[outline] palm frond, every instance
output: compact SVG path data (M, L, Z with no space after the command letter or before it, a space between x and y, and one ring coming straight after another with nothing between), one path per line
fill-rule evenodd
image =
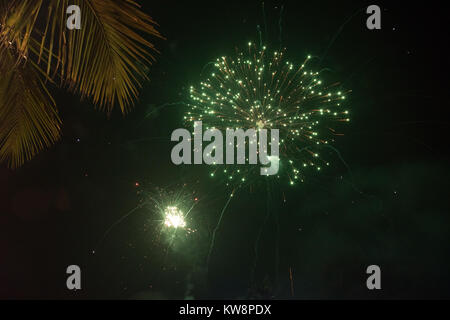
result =
M11 54L11 50L0 50L0 61L4 70L1 75L0 88L0 161L5 161L12 168L18 167L44 149L54 144L60 137L60 122L54 101L34 69L27 63L17 65L17 57ZM9 71L4 71L9 66Z
M9 49L13 49L17 58L17 63L19 63L23 60L27 60L28 54L28 47L34 27L42 5L42 0L30 1L31 0L18 1L16 0L10 1L0 0L0 50Z
M67 30L66 25L67 16L65 11L69 4L69 0L52 0L48 8L46 25L40 39L32 45L33 52L39 56L38 60L48 78L54 79L58 76L62 84L72 91L84 97L92 98L93 102L102 109L110 112L117 103L125 114L137 98L142 81L147 79L146 70L143 66L152 64L154 57L152 53L157 52L153 44L144 38L145 34L163 38L155 28L156 24L149 16L141 11L135 2L128 0L71 0L70 5L78 5L82 13L81 30Z
M126 113L136 100L141 83L147 79L147 68L154 60L153 53L157 52L153 44L147 40L146 36L162 37L156 29L157 24L146 14L141 11L138 4L131 0L69 0L39 0L0 0L0 161L6 161L12 167L18 167L43 149L53 144L60 136L60 123L54 102L46 87L48 81L61 86L90 99L102 109L109 112L118 104L122 112ZM66 10L69 5L77 5L81 8L82 18L82 30L67 30L66 25Z

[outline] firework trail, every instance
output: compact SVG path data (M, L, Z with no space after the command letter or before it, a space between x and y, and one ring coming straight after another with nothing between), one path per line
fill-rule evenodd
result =
M212 252L214 247L216 234L220 226L225 212L234 194L234 189L233 191L228 198L228 199L223 208L219 217L219 219L215 228L213 231L213 232L210 244L206 262L207 269L209 269L209 266L211 255Z

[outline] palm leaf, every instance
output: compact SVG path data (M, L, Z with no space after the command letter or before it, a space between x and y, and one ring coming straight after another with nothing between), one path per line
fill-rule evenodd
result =
M59 85L90 99L103 110L110 112L118 104L122 112L126 113L136 100L142 82L147 79L147 66L151 65L154 59L152 54L157 51L151 42L147 41L146 36L162 37L155 28L156 24L149 16L142 12L133 0L70 0L27 0L0 0L0 161L6 161L12 167L19 166L43 149L53 144L60 137L60 122L55 108L55 104L43 81ZM82 18L82 30L67 30L66 25L66 10L69 5L77 5L81 8Z
M0 83L0 161L6 161L10 168L15 168L19 166L36 155L40 151L54 144L60 138L60 122L53 99L36 73L30 64L17 65L16 57L11 54L10 50L0 50L0 60L3 67L10 65L10 70L6 72L2 72L2 77Z
M17 63L24 59L26 60L28 55L28 45L40 10L42 5L42 0L30 1L29 0L21 1L16 0L12 1L0 0L0 50L8 49L13 49L15 54L17 57Z
M82 23L81 30L67 30L66 25L67 16L65 11L69 4L69 0L53 0L48 8L46 25L40 41L33 44L32 48L34 53L39 55L39 63L48 78L54 79L58 75L62 85L72 91L78 93L83 97L90 97L96 105L110 113L116 103L125 114L137 98L142 81L147 80L146 69L142 67L150 65L154 59L152 52L157 52L153 44L144 38L144 34L162 38L155 28L156 23L147 15L141 11L135 2L128 0L71 0L70 5L76 4L80 7L82 15Z

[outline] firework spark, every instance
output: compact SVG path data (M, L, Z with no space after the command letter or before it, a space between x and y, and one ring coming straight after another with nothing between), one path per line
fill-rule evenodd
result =
M182 230L184 235L188 235L196 231L196 229L190 228L187 222L187 218L198 202L198 197L192 192L187 191L185 187L176 187L175 189L163 188L157 188L153 191L147 191L145 188L137 192L144 195L139 205L129 211L111 224L102 236L92 251L94 255L99 246L106 238L111 231L133 214L146 209L144 212L147 212L149 217L148 219L149 223L158 222L157 226L161 233L165 233L173 242L177 231ZM135 182L135 186L140 188L140 183Z
M196 231L189 224L188 218L191 215L194 208L198 202L198 198L193 191L189 191L187 187L181 186L177 186L173 188L157 188L153 191L148 193L145 197L145 201L149 210L156 214L157 219L160 223L160 231L172 236L178 231L183 230L182 234L186 235Z

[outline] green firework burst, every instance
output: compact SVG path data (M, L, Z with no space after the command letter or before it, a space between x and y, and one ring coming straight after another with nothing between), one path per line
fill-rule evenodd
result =
M241 128L245 129L279 129L280 143L280 155L278 159L281 168L275 177L287 177L290 185L304 180L305 171L312 168L317 171L330 164L320 154L321 147L331 144L338 135L334 128L337 123L349 121L346 99L346 94L350 91L343 91L338 83L327 85L322 81L320 72L310 70L311 56L307 57L301 65L295 65L285 58L286 50L268 52L266 47L259 48L250 42L247 49L237 53L234 57L221 57L216 60L212 73L196 87L190 87L190 104L184 120L192 125L194 121L202 121L205 129L215 128L221 130ZM259 166L248 165L213 165L211 176L217 176L222 173L228 184L245 183L252 181L259 176Z

